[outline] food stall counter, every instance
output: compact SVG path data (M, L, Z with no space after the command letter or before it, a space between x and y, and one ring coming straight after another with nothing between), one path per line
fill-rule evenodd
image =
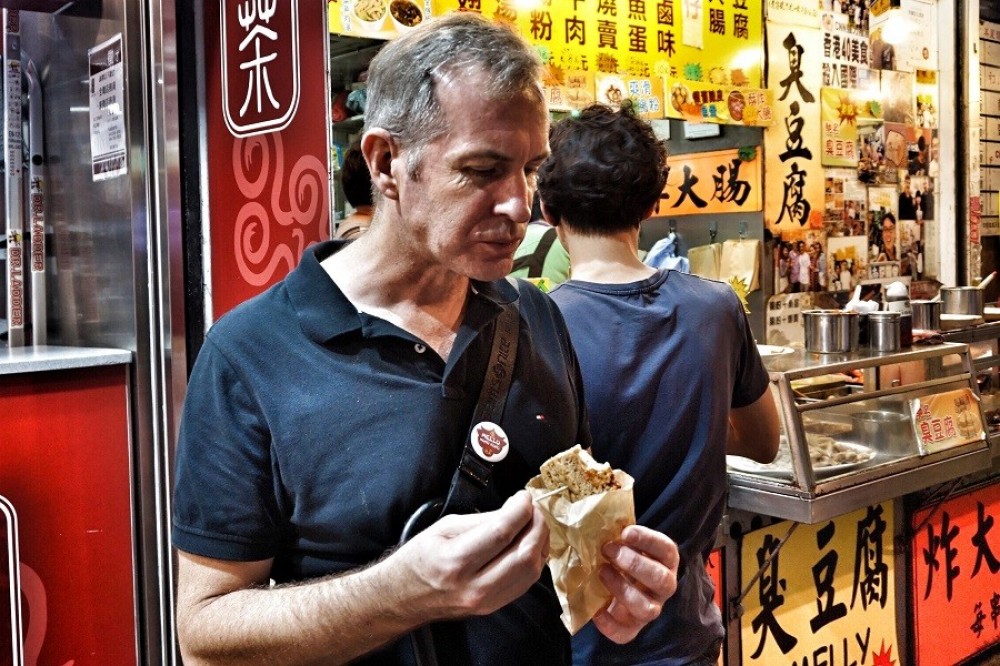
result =
M792 349L764 357L781 420L781 441L776 461L765 465L737 456L727 456L730 484L729 504L733 508L805 523L816 523L876 503L978 471L990 466L990 451L972 358L967 343L920 345L891 354L866 351L844 354L821 354Z

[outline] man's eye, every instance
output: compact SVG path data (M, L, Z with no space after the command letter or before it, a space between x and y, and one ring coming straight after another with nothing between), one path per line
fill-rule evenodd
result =
M497 169L494 167L467 167L466 172L473 177L480 178L489 178L497 174Z

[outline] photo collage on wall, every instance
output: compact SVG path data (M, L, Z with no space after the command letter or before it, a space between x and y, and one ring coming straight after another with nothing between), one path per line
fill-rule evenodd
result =
M821 147L811 158L821 163L824 199L821 216L814 212L799 230L786 225L772 225L775 294L803 292L833 292L841 302L860 284L866 297L879 297L882 287L890 282L922 279L925 224L934 219L938 145L938 104L936 24L936 5L926 0L901 0L901 13L871 14L864 0L819 0L819 29L823 52L810 63L802 56L800 81L808 80L808 67L822 69L818 99ZM811 27L791 26L790 33ZM771 58L784 57L772 49ZM905 25L902 31L898 23L902 15Z

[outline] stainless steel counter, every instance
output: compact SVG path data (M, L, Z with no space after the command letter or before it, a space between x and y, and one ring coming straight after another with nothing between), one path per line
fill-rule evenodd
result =
M133 353L127 350L111 348L93 348L50 346L25 346L5 349L0 349L0 375L27 373L132 363Z

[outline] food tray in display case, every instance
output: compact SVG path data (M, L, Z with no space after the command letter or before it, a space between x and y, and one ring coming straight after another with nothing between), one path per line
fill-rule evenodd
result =
M967 344L946 343L909 348L895 353L818 354L801 350L764 356L781 421L781 438L777 459L767 465L733 455L727 457L730 485L730 507L805 523L815 523L990 467L990 451L973 361Z

